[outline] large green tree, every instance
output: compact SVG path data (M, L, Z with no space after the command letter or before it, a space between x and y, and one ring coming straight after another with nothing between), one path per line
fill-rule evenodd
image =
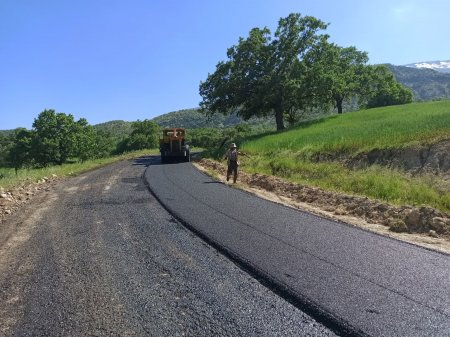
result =
M23 167L31 166L33 163L33 140L35 136L34 132L23 128L17 128L11 136L12 144L9 149L7 160L10 165L15 168L16 174L19 169Z
M313 84L309 87L316 99L317 103L332 103L340 115L343 111L343 103L345 99L367 94L367 87L362 84L367 82L369 71L367 64L368 60L368 56L366 52L362 52L353 47L342 47L329 43L323 43L310 53L305 61L306 67L308 71L307 82Z
M389 68L384 65L370 66L370 75L367 86L369 87L367 99L365 106L369 108L384 106L412 103L414 96L412 90L403 85L397 81Z
M64 164L71 157L77 158L82 161L90 158L97 157L96 145L97 137L95 130L88 123L86 119L82 118L76 122L72 114L56 113L55 110L43 110L34 121L33 126L34 135L33 148L33 156L37 165L44 166L51 164Z
M106 133L101 131L97 132L83 117L76 122L73 116L62 113L57 113L53 110L43 110L34 121L32 130L28 130L19 128L12 134L5 146L0 137L0 159L2 159L1 154L2 148L7 146L8 150L8 155L6 158L7 164L12 166L18 169L25 166L46 166L52 164L63 164L70 158L76 159L83 161L89 159L102 157L110 155L115 145L111 144L112 138Z
M227 114L234 111L246 120L253 116L261 116L274 115L278 131L284 129L284 115L291 110L302 108L308 98L304 93L305 88L303 59L316 45L324 42L328 36L318 33L328 27L325 23L311 16L304 16L294 12L287 17L279 20L278 28L273 36L268 28L253 28L246 39L240 38L238 44L229 48L227 53L228 61L219 62L214 73L208 75L206 81L200 83L201 107L206 114L222 113Z
M0 134L0 167L4 167L8 166L8 154L10 149L13 145L13 139L11 136L7 136Z
M87 120L81 117L75 124L73 129L74 133L73 146L71 154L76 157L82 162L88 159L100 157L97 144L98 140L96 132L92 126L88 124Z
M116 151L116 147L120 140L109 132L93 127L95 132L95 158L101 158L106 157L112 155Z
M117 152L120 153L137 150L146 149L157 148L159 144L159 137L160 129L159 125L152 121L145 119L147 120L132 122L132 131L129 137L126 138L118 144L117 148Z

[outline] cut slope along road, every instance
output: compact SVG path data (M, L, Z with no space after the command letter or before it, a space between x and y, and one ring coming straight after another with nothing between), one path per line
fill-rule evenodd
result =
M450 256L376 234L342 223L326 219L262 199L214 180L199 171L190 163L160 165L158 157L154 157L145 171L146 182L154 195L173 215L205 239L220 249L242 266L292 302L330 324L338 326L338 331L354 335L383 336L450 336Z

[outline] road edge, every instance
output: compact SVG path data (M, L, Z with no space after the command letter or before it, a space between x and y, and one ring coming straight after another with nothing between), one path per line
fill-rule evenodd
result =
M241 256L225 246L214 240L191 224L183 219L182 216L163 203L157 194L152 190L146 177L147 167L141 176L147 189L166 211L170 214L182 225L188 230L196 235L210 246L226 257L239 268L251 276L262 285L314 319L315 320L338 335L352 337L369 337L371 336L358 329L353 326L348 322L338 318L331 313L321 308L319 304L305 296L295 291L281 281L260 269Z

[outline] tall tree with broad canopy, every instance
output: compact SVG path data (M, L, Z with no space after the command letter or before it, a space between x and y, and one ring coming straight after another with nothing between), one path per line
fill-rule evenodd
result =
M33 159L32 153L33 149L33 145L34 133L24 128L17 128L11 136L13 143L9 150L7 159L10 165L15 168L16 176L19 169L25 166L31 166Z
M321 103L332 103L337 110L338 114L343 114L343 103L345 99L362 95L366 96L368 88L363 85L367 82L369 71L367 64L369 59L367 53L359 51L354 47L348 47L344 48L330 43L325 42L317 46L308 56L305 60L305 64L308 71L308 83L315 84L310 88L315 94L317 100Z
M13 136L9 135L10 136L5 136L1 134L0 135L0 167L4 167L8 166L8 156L10 149L13 145L14 144L13 140Z
M359 51L354 47L342 47L325 42L316 46L313 51L309 53L305 59L305 67L307 70L307 82L313 84L310 89L316 97L318 103L332 103L337 110L338 114L343 114L343 103L345 99L357 99L360 107L372 107L389 105L411 103L413 96L411 91L396 81L390 70L385 65L367 65L369 59L367 53Z
M296 12L287 17L279 19L278 28L273 36L268 28L253 28L246 39L240 38L238 44L229 48L227 53L228 61L218 62L215 73L209 74L205 82L201 82L199 90L202 100L200 104L202 111L209 115L216 113L227 114L234 111L245 120L253 116L259 117L274 114L278 131L284 129L284 114L293 109L298 109L303 107L306 98L303 92L305 88L305 82L302 77L304 72L303 60L306 54L318 44L326 40L329 36L318 33L327 28L327 24L311 16L302 16Z
M34 120L33 127L35 133L34 156L38 164L45 166L52 163L61 164L65 163L72 153L75 142L76 126L73 115L67 115L63 113L56 113L55 110L45 110Z
M100 157L97 150L97 134L93 126L89 125L85 118L81 118L74 124L74 137L73 150L72 155L77 158L82 162L93 158Z
M385 106L412 103L414 96L412 90L403 85L397 81L389 68L385 65L370 66L370 79L367 85L369 89L369 93L367 97L366 108L371 108Z

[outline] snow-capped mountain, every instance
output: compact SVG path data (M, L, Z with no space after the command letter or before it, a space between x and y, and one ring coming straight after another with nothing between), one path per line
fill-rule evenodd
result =
M450 61L431 61L427 62L422 62L405 65L408 67L420 69L430 69L435 70L439 72L446 73L450 73Z

